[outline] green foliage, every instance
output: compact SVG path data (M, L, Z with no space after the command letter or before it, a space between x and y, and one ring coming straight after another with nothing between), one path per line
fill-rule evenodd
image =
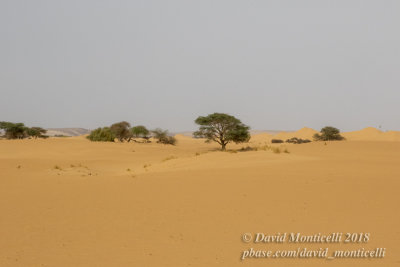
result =
M44 135L47 131L44 129L40 127L34 127L30 128L25 126L23 123L1 122L0 123L0 129L4 131L4 137L8 139L21 139L30 137L35 138L46 138L49 136Z
M214 113L204 117L200 115L195 121L196 124L200 125L199 130L193 133L194 137L201 138L206 138L208 142L214 141L221 145L221 150L226 150L226 145L231 142L239 143L248 142L250 138L249 127L245 125L238 119L233 116L227 114L221 113Z
M338 140L342 140L346 139L344 137L340 135L340 133L339 129L329 126L328 126L321 129L321 134L315 134L313 137L315 141L329 141Z
M97 141L110 142L114 142L114 140L116 137L114 133L112 132L110 128L106 127L102 128L98 128L92 131L87 138L91 141Z
M163 130L159 128L156 129L152 131L153 135L154 138L158 140L157 142L159 143L175 145L177 141L175 137L171 136L169 136L168 131L169 130Z
M1 122L0 123L0 129L1 129L5 132L4 137L8 139L22 139L26 137L28 137L27 136L26 132L27 128L23 123Z
M132 137L132 134L130 130L130 125L128 122L124 121L116 123L115 123L111 125L110 129L118 140L121 142L122 142L125 140L130 141Z
M48 131L40 127L30 127L32 128L27 128L26 131L27 135L36 139L37 138L46 138L49 137L44 134Z
M150 131L144 126L141 125L133 127L131 129L132 136L136 138L141 138L148 139L149 137Z

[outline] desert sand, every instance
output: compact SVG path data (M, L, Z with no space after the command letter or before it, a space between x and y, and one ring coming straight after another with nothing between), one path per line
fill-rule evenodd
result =
M0 266L55 266L59 267L102 266L174 266L399 266L400 244L400 214L398 206L400 202L400 132L382 132L371 128L343 134L347 140L339 142L314 142L300 145L276 144L282 151L286 149L291 153L274 153L266 148L272 138L286 139L292 137L311 138L315 131L307 127L298 131L271 135L264 133L253 136L250 144L230 145L227 152L220 152L215 144L207 144L202 140L179 135L177 146L133 143L97 143L89 141L83 137L51 138L44 140L0 140ZM337 259L333 260L309 259L253 259L240 261L242 250L251 249L289 249L298 247L339 249L384 247L388 250L385 259ZM269 233L300 232L305 234L341 232L371 233L371 240L366 244L316 244L312 245L262 244L245 243L241 241L242 233L260 232ZM248 145L261 148L257 151L238 152L234 150Z

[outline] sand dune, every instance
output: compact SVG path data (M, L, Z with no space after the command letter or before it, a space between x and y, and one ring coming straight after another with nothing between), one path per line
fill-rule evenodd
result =
M268 150L241 152L220 152L216 144L205 144L203 140L177 134L178 144L174 146L151 143L103 143L89 142L85 137L53 138L42 140L0 140L0 266L53 266L64 267L103 266L270 266L398 266L400 232L396 231L400 218L397 211L400 165L400 142L356 141L365 138L397 138L397 132L380 133L370 129L348 135L348 142L316 142L300 145L276 145L291 152L278 154ZM294 247L283 244L246 244L241 241L241 234L248 232L253 233L261 231L267 233L288 232L316 233L345 232L371 232L371 242L361 245L367 248L387 247L386 259L370 260L344 259L332 261L320 260L261 259L239 262L241 251L250 247L257 249L288 249ZM295 136L308 139L315 131L307 127L295 132L276 135L285 138ZM274 135L260 134L253 137L251 146L263 146ZM346 244L346 248L359 248L361 244ZM344 248L342 245L328 245L329 249ZM228 145L230 150L248 145ZM319 244L307 247L321 248Z
M341 133L347 140L352 141L400 141L400 131L390 131L384 132L372 127L368 127L359 131L345 132ZM311 128L305 127L297 131L289 132L280 132L276 134L261 133L253 135L251 141L255 143L269 142L273 139L280 139L284 141L293 137L305 139L313 140L313 135L319 132Z
M251 139L251 142L258 143L256 142L261 142L265 141L269 143L273 139L280 139L284 141L291 138L295 137L299 138L312 140L313 135L318 132L316 130L306 127L303 128L297 131L289 132L280 132L275 134L265 133L261 133L253 135Z
M398 131L392 131L384 132L372 127L369 127L359 131L347 132L343 133L343 135L347 140L358 141L362 140L363 141L400 141L400 132Z

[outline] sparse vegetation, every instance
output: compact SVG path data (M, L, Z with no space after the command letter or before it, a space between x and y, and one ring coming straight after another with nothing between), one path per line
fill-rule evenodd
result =
M264 150L265 151L270 150L271 147L267 145L262 146L258 147L258 150Z
M178 158L174 156L169 156L165 158L161 161L163 162L167 161Z
M256 151L259 149L256 147L247 146L246 147L242 147L242 148L238 150L241 152L252 151Z
M284 141L280 139L273 139L272 138L271 143L283 143Z
M316 133L313 137L315 141L329 141L342 140L346 139L344 137L340 135L340 130L334 127L328 126L321 129L320 134Z
M157 143L167 144L174 145L175 145L177 141L175 137L169 135L168 130L163 130L159 128L156 129L152 131L153 135L154 138L158 140Z
M198 117L195 121L196 124L200 125L199 130L194 133L194 137L201 138L207 138L206 142L210 142L213 141L221 145L221 150L226 150L226 145L231 142L240 143L248 142L250 138L249 127L245 125L238 119L233 116L227 114L221 113L214 113L204 117L202 116Z
M277 154L281 153L281 149L278 147L271 147L272 152Z
M60 134L56 134L58 135L54 135L54 137L64 138L65 137L71 137L66 135Z
M297 144L307 143L311 142L311 141L307 139L303 139L295 137L289 139L288 140L287 138L286 143L290 143Z
M102 128L98 128L92 131L87 138L91 141L111 142L115 142L114 141L116 137L114 133L112 132L110 128L106 127Z

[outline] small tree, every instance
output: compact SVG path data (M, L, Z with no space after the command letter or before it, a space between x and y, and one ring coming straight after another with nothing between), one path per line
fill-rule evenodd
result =
M10 139L22 139L26 137L27 135L26 131L27 129L23 123L2 122L0 122L0 123L0 129L4 130L5 134L4 133L5 138Z
M144 126L141 125L133 127L131 129L132 136L136 138L141 138L148 139L149 137L150 131Z
M321 134L316 133L313 137L315 141L328 141L339 140L343 140L345 139L344 137L340 135L340 130L334 127L328 126L321 129Z
M26 131L27 135L36 139L37 138L46 138L49 137L44 134L48 131L40 127L30 127L32 128L27 128Z
M117 139L121 142L122 142L127 139L128 143L132 137L132 134L130 130L130 125L128 122L124 121L116 123L115 123L111 125L110 129L114 134Z
M168 131L169 130L163 130L159 128L156 129L152 131L153 135L154 138L158 140L157 142L159 143L175 145L177 141L175 137L171 136L169 136Z
M112 132L110 128L106 127L102 128L98 128L92 131L87 138L91 141L97 141L110 142L114 142L115 138L116 138L114 133Z
M250 138L249 127L245 125L238 119L233 116L227 114L221 113L214 113L205 117L201 116L196 119L195 122L196 124L200 125L199 130L193 133L194 137L207 138L206 142L214 141L221 145L221 150L226 150L226 145L231 142L239 143L248 142Z

